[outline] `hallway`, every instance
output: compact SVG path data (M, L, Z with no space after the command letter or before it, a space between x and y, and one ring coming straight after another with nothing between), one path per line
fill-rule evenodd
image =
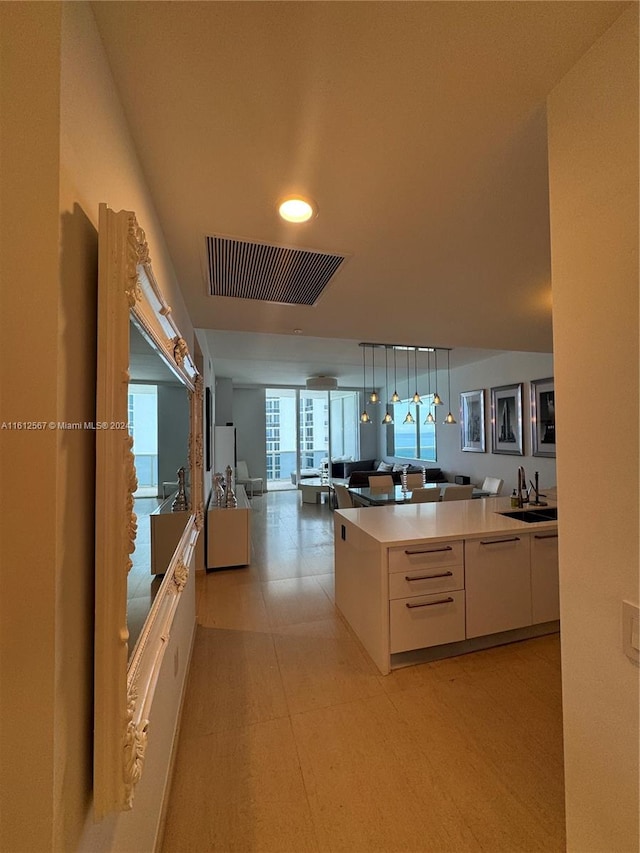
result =
M164 836L163 853L211 851L349 851L353 853L397 851L560 851L564 849L564 807L559 639L556 635L397 671L380 677L333 607L333 515L327 506L301 505L298 491L272 492L253 499L251 567L196 575L198 624Z

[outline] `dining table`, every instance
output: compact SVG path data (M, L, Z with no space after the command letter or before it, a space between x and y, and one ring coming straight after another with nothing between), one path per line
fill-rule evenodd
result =
M380 506L394 504L403 504L411 502L412 490L403 490L402 485L394 485L393 487L385 489L366 487L349 487L348 490L352 497L355 506ZM423 488L436 488L440 490L440 500L442 500L443 491L451 484L444 482L426 482ZM472 494L472 498L476 499L488 497L490 493L474 487Z

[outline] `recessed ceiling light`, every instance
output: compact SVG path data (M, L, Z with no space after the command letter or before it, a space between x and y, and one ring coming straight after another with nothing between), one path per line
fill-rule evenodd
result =
M315 206L309 201L301 197L287 197L279 203L278 210L281 217L288 222L297 223L305 222L312 218L316 213Z

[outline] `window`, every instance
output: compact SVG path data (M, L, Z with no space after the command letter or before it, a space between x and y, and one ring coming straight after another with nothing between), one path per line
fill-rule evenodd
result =
M429 401L433 397L423 396L421 405L415 405L408 399L395 404L393 413L394 421L394 446L393 455L398 457L428 461L436 461L436 435L435 424L427 424L423 423L429 411ZM410 411L416 421L411 424L404 423L407 411Z
M358 458L359 438L358 391L319 391L299 390L293 389L266 389L265 411L266 417L266 431L265 438L267 461L267 479L279 479L289 481L291 475L304 468L319 469L330 458Z
M142 497L145 493L157 495L158 477L158 390L156 385L130 384L128 390L129 432L133 438L134 461L138 483L137 495Z

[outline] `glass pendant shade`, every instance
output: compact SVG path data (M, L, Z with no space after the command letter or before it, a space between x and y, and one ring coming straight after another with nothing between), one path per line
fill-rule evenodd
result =
M438 406L443 405L443 401L437 391L438 374L437 357L437 349L435 349L435 385L436 389L434 393L433 401L432 402L434 406Z
M373 404L378 403L380 399L378 394L375 388L376 384L375 379L375 347L373 346L371 347L372 353L372 388L371 392L369 396L369 402Z
M415 381L416 389L412 399L413 403L417 405L421 404L421 398L418 392L417 387L418 380L417 367L417 347L414 350L414 363Z
M385 393L389 386L388 358L388 348L389 347L385 346ZM387 405L385 414L381 422L383 425L392 424L393 422L393 417Z
M361 343L363 355L363 400L365 403L363 411L360 417L360 422L363 424L370 423L371 420L366 409L366 393L365 389L366 385L366 372L365 349L365 345Z
M430 425L435 424L435 419L431 411L430 410L424 422L425 425Z
M400 401L400 397L397 391L397 373L396 354L396 350L394 346L393 350L394 358L394 389L396 389L391 396L390 401L392 403L396 403Z
M451 383L450 360L450 350L447 350L447 367L448 389L448 393L449 407L451 407ZM457 423L450 409L443 422L445 424L455 424Z
M404 420L403 423L406 424L413 424L415 421L410 411L408 410Z

